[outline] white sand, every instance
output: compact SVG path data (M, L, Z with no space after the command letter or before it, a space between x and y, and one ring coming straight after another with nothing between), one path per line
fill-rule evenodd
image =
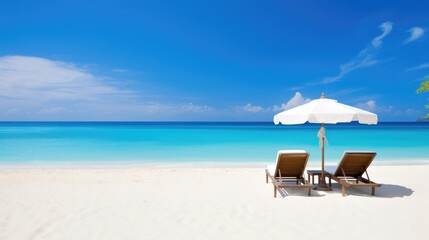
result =
M212 168L200 169L183 168L175 170L167 169L93 169L79 170L75 169L51 170L0 170L0 239L170 239L308 239L312 238L325 239L331 238L348 239L429 239L429 165L414 166L376 166L369 169L372 180L386 184L377 190L377 197L369 196L370 188L348 190L349 196L342 197L338 185L334 185L335 191L326 193L313 191L313 197L307 197L303 189L288 190L289 195L273 198L273 185L265 183L264 169L216 169Z

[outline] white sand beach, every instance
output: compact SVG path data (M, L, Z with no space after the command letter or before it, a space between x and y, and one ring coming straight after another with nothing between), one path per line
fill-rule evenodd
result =
M0 240L17 239L179 239L328 239L332 238L353 239L427 239L429 219L429 190L428 183L429 165L405 166L372 166L369 170L371 180L385 184L376 191L376 197L370 195L370 190L365 188L348 190L348 195L342 198L340 187L335 183L333 192L312 192L314 196L308 197L303 189L287 190L289 194L273 198L273 185L265 183L264 168L230 168L226 169L212 168L188 168L166 169L134 168L130 169L56 169L0 170Z

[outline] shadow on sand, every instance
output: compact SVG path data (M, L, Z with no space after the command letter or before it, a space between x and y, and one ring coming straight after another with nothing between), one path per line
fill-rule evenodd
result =
M387 198L400 198L410 196L415 192L411 189L403 186L391 184L383 184L382 186L376 189L376 195L374 196L371 195L371 188L347 188L347 196L353 196ZM332 187L333 191L327 192L321 192L313 190L311 192L311 196L307 196L307 189L301 189L289 188L285 189L283 188L278 190L278 194L283 198L290 196L316 197L322 197L327 194L331 195L332 194L339 195L337 196L342 197L341 190L341 185L333 182Z
M375 196L371 196L371 188L369 187L361 187L347 188L346 193L348 194L345 196L358 196L367 197L390 198L400 198L410 196L415 192L411 189L403 186L391 184L382 184L382 186L378 188L376 188ZM333 183L332 186L333 191L331 192L325 192L325 193L342 195L341 192L341 185L337 183Z
M324 195L320 195L317 191L312 190L311 192L311 196L308 196L308 191L307 189L291 188L280 188L282 189L278 189L277 193L283 198L285 198L289 196L294 196L313 197L320 197Z
M391 198L404 197L411 196L414 192L415 191L411 189L403 186L391 184L384 184L376 190L376 196L384 198Z

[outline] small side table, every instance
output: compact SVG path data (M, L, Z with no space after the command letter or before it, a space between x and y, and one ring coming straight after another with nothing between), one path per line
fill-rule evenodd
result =
M319 179L322 173L322 171L320 170L307 170L308 178L309 183L310 181L310 176L312 177L312 181L311 181L314 186L314 176L319 176ZM327 176L329 179L329 187L331 187L331 175L327 172L325 170L324 174L326 178Z

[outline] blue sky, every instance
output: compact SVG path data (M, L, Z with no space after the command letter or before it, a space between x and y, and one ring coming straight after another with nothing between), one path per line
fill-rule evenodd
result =
M380 121L412 121L426 113L427 94L416 94L415 90L429 72L428 2L422 1L354 1L213 1L71 1L7 1L0 9L0 120L109 120L152 121L160 120L183 121L271 121L275 113L320 97L321 92L343 103L363 108L378 113Z

